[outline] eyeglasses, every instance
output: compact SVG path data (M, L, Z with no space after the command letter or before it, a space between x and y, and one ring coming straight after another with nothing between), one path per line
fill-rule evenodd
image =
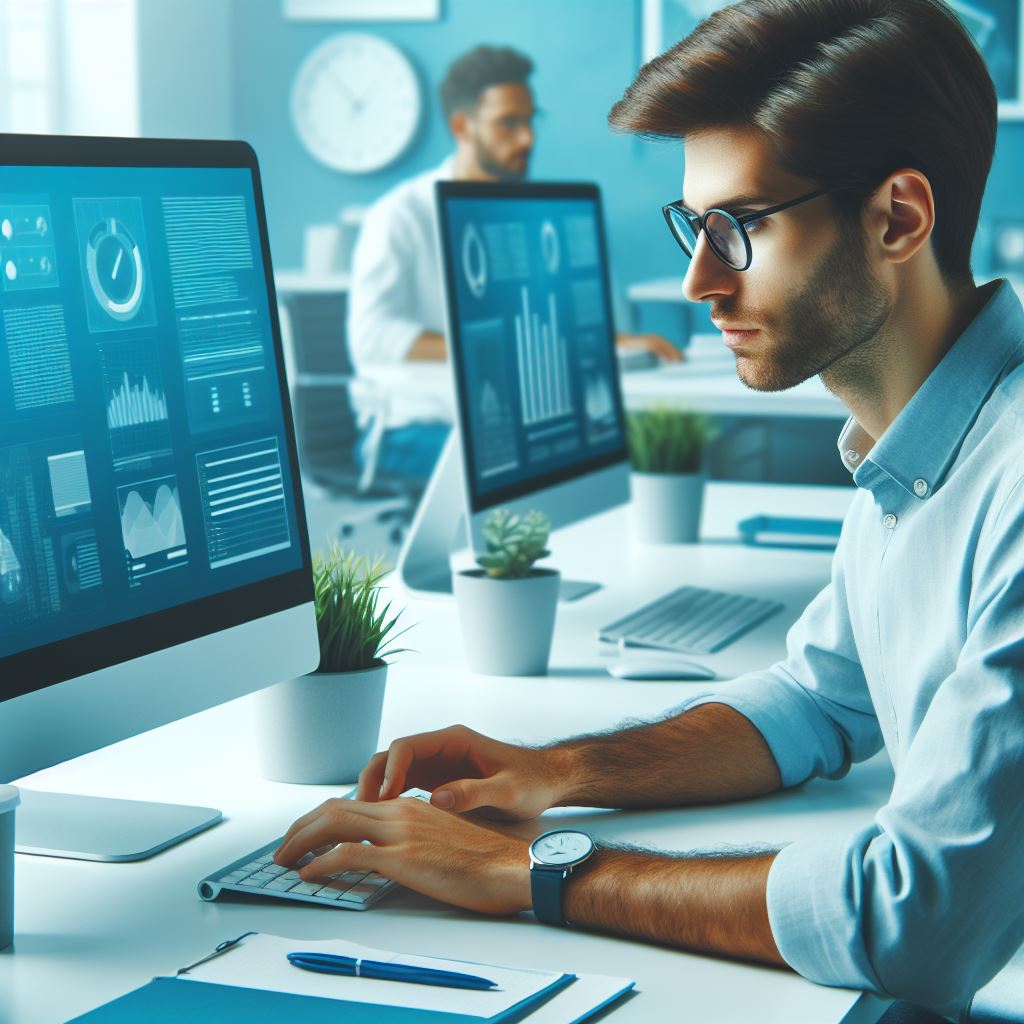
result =
M705 232L711 249L720 260L735 271L745 271L751 266L753 249L745 226L761 219L823 195L834 190L822 189L754 213L737 217L722 209L713 208L700 215L684 206L680 200L665 205L662 210L670 230L678 245L688 257L692 258L701 230Z

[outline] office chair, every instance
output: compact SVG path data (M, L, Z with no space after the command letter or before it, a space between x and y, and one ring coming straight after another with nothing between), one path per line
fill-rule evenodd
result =
M387 396L377 392L365 381L358 381L362 401L371 407L370 438L364 450L367 457L361 469L354 454L362 432L350 394L357 380L346 342L347 291L338 289L293 291L280 296L281 328L286 355L302 478L330 496L356 499L361 507L341 517L336 532L343 538L350 537L361 523L370 518L392 525L389 540L399 545L423 490L422 482L377 472L377 455L385 421Z

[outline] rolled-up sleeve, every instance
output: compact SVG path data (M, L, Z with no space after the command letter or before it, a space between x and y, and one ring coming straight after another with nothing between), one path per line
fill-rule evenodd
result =
M990 532L995 539L976 555L965 642L953 672L939 682L901 759L891 797L870 826L857 833L796 842L780 851L770 871L767 896L770 921L781 955L800 974L819 983L871 989L918 1003L955 1019L977 990L993 978L1024 942L1024 874L1019 863L1024 842L1024 800L1020 797L1024 769L1024 515L1006 513ZM1011 495L1019 506L1021 485Z
M794 786L816 776L839 778L847 772L851 764L867 759L881 748L882 737L855 644L847 605L843 567L844 543L839 544L833 560L831 581L816 597L787 634L787 658L766 670L743 675L710 693L698 695L683 704L680 711L709 703L726 704L745 716L762 734L776 761L784 787Z
M356 367L378 364L398 363L404 360L424 328L417 316L414 288L415 262L417 256L412 228L404 222L401 209L388 202L371 208L361 229L353 257L348 320L348 337L351 356Z

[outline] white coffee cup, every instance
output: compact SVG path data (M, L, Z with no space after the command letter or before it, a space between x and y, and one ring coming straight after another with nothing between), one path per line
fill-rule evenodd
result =
M0 785L0 951L12 945L14 934L13 922L14 906L14 858L15 836L15 810L20 802L20 795L16 786Z

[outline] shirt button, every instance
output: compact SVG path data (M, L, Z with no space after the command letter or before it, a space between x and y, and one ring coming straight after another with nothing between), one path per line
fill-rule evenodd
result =
M859 453L854 450L849 450L847 453L847 458L849 462L854 463L858 462L860 458Z
M898 520L896 514L889 513L884 516L883 520L883 524L887 529L891 530L896 527Z
M929 488L928 483L923 479L918 478L913 484L913 488L916 495L923 498L928 492Z

